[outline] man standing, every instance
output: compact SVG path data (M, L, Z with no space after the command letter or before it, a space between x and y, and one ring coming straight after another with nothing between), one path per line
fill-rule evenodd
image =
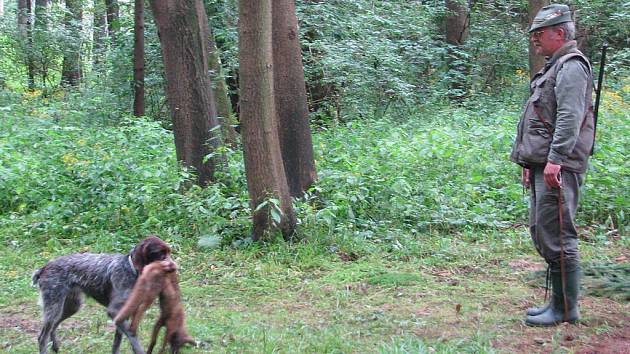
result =
M592 69L586 57L577 49L575 39L575 27L568 5L554 4L542 8L535 17L529 31L536 53L546 56L545 67L533 77L530 84L531 92L517 130L517 135L510 159L523 167L522 182L530 191L531 200L529 217L531 236L537 251L547 261L553 295L545 307L528 309L525 323L534 326L552 326L564 322L574 323L580 319L577 301L579 289L579 260L577 231L574 223L580 187L583 182L594 138L594 123L592 109Z

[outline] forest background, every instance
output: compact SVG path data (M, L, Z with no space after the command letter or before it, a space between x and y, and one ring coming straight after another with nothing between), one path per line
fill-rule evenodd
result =
M582 325L535 330L521 325L524 308L544 301L544 267L530 243L526 223L527 197L519 182L520 170L507 159L522 106L527 98L530 68L540 64L528 54L528 27L531 10L545 1L296 1L296 7L310 143L300 140L296 146L311 148L316 177L287 203L276 195L252 206L252 184L257 182L245 165L242 96L243 60L257 58L239 49L239 3L232 0L203 1L208 27L207 59L216 118L221 122L222 142L204 154L202 163L217 161L211 178L201 182L193 162L183 160L176 146L177 129L167 87L168 70L151 5L161 1L0 1L0 334L0 348L14 352L32 353L40 326L36 290L29 285L32 271L54 257L75 252L127 252L142 237L155 233L173 246L180 273L190 332L200 343L186 352L614 352L630 345L630 272L629 205L630 165L627 160L630 128L630 4L626 1L566 1L575 11L579 44L598 74L603 43L608 49L595 152L587 176L578 217L584 273ZM84 310L62 324L59 333L63 352L104 352L110 343L113 329L102 308L90 301ZM143 111L139 113L134 58L139 3L144 7ZM251 221L263 210L270 227L256 237ZM281 224L291 208L295 228L288 237Z

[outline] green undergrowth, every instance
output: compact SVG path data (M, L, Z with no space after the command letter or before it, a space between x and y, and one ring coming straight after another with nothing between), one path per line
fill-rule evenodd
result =
M250 218L242 158L238 151L225 151L228 163L209 188L188 187L192 175L176 163L171 133L149 119L121 118L115 124L95 118L61 100L3 95L0 115L0 348L14 353L32 353L40 323L36 289L30 286L31 272L51 258L74 252L126 252L146 234L157 234L171 244L179 267L189 329L200 345L185 352L312 353L434 353L543 351L568 345L554 330L530 330L521 325L521 312L542 299L542 263L532 250L525 222L527 200L519 184L519 169L507 160L521 102L495 102L489 96L457 107L441 106L423 107L411 116L391 115L380 120L357 120L313 132L319 183L295 204L299 221L298 237L292 242L277 240L264 244L248 243ZM604 293L587 292L584 316L588 325L580 329L583 340L602 333L614 334L629 315L624 299L623 266L627 266L630 245L627 230L629 172L626 147L630 132L625 91L607 93L598 131L598 145L587 177L579 217L582 258L592 271L586 275L601 282ZM59 335L64 353L108 352L113 330L101 307L90 300L85 309L62 325ZM144 320L140 335L145 343L152 324ZM601 305L614 310L600 315ZM577 340L571 347L579 349L584 343Z

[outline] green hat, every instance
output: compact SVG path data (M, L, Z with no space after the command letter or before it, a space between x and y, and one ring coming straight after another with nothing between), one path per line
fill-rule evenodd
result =
M568 22L572 22L571 12L568 6L563 4L553 4L544 7L539 11L533 20L532 24L529 30L530 33L540 28L556 25L562 23Z

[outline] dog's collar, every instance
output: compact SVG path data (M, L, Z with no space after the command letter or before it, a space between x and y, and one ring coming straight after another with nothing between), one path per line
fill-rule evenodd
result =
M129 255L128 256L128 261L132 270L134 273L134 275L137 275L138 273L134 266L131 254Z

